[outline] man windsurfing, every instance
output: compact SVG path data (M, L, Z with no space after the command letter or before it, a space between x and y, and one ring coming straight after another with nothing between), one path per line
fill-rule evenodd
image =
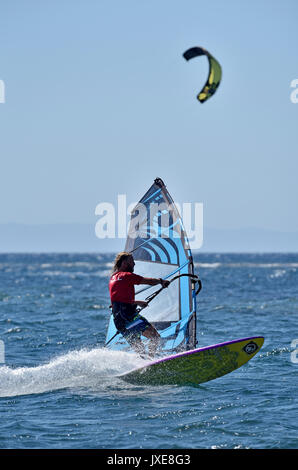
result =
M142 316L137 311L137 307L145 308L148 302L135 300L135 293L134 286L144 284L152 286L160 284L164 287L168 287L170 282L162 279L153 278L149 278L138 275L133 272L135 264L133 256L127 252L121 252L115 258L113 270L109 283L109 288L114 322L117 330L138 353L145 354L145 349L141 339L141 334L151 340L148 347L149 355L154 356L160 341L160 336L156 329Z

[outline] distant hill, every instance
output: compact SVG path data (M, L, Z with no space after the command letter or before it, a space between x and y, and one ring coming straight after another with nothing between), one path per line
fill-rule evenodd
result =
M0 224L0 252L115 252L123 250L125 239L98 239L95 234L95 224L77 224L52 224L36 225L14 224ZM226 230L210 228L205 228L203 246L199 251L206 252L298 252L298 233L287 233L255 228L232 230Z

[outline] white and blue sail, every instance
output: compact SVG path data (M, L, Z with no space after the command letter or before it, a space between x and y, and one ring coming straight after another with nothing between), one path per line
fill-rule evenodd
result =
M156 297L142 313L156 328L163 339L162 348L165 353L182 350L194 349L196 345L196 286L191 275L194 275L192 254L182 220L172 198L162 180L158 177L149 189L132 211L125 249L133 255L135 262L134 272L145 277L152 277L170 280L179 275L183 275L173 282ZM129 345L120 333L117 336L112 314L109 323L106 341L112 349L128 349ZM136 286L136 300L144 300L155 291L158 287L144 286ZM147 340L144 338L145 345Z

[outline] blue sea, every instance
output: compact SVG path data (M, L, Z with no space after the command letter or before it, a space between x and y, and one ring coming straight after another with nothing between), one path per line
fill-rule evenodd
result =
M108 280L114 256L110 254L1 254L0 259L0 332L2 363L0 367L0 449L292 449L298 447L298 350L298 254L201 254L195 256L195 268L203 283L203 288L197 299L198 305L197 327L199 347L261 334L266 338L263 348L249 363L228 375L195 387L161 386L133 386L122 381L116 376L144 362L137 355L107 350L104 345L109 316Z

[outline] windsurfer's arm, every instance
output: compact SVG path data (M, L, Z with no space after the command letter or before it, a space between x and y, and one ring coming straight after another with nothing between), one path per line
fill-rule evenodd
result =
M143 277L142 280L143 278L142 282L139 283L141 284L145 284L153 286L160 284L163 286L161 287L169 287L167 286L171 283L169 281L161 279L162 278L149 278Z

